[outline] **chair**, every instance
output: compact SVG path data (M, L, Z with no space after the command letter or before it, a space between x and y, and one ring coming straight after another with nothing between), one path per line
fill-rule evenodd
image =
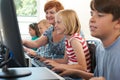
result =
M91 57L91 73L94 73L94 71L96 64L95 54L96 48L96 44L95 40L87 40L88 47Z

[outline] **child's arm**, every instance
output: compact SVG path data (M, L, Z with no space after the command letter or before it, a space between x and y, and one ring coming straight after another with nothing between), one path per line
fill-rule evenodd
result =
M64 57L63 59L54 59L54 61L58 63L67 64L68 62L68 58L66 53L65 52Z
M82 78L86 80L88 80L94 76L93 73L90 73L85 71L74 69L68 69L57 67L51 70L54 70L52 71L58 72L60 76L70 76L76 78Z
M73 38L70 43L71 43L71 45L73 49L75 52L76 58L77 56L78 65L79 67L77 67L77 64L76 67L77 68L80 68L78 69L82 70L86 71L87 70L87 66L86 61L85 54L83 50L82 44L80 43L78 39L74 38Z
M89 80L105 80L105 78L103 77L94 77Z

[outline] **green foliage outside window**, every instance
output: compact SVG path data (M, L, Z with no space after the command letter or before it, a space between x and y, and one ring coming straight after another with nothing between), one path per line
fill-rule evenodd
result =
M37 10L37 4L36 0L13 0L15 1L16 11L17 15L20 16L36 16Z

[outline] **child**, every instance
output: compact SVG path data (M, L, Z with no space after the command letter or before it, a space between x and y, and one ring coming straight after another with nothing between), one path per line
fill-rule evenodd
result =
M86 42L80 35L80 26L81 28L78 17L75 11L71 10L62 10L60 11L56 14L55 19L56 24L55 25L55 29L57 30L57 34L63 34L63 32L66 37L65 45L66 49L65 55L63 59L47 60L43 62L48 63L46 64L51 65L55 68L56 67L68 68L79 69L84 71L88 71L86 70L90 71L89 69L90 65L89 67L90 63L89 65L90 57L88 47Z
M26 52L29 54L27 55L34 56L39 55L43 57L46 57L47 55L45 48L46 49L48 45L47 43L45 46L40 46L42 47L38 48L36 52L30 49L26 49ZM44 19L42 20L38 23L38 29L41 34L42 35L50 26L50 25L47 20Z
M29 25L29 33L31 36L32 37L31 40L35 40L39 38L40 34L38 27L38 24L37 23L33 23ZM32 48L33 50L37 50L37 48Z
M86 79L95 80L119 80L120 78L120 74L119 76L120 70L120 63L119 65L120 59L120 0L92 0L91 5L91 16L92 16L90 20L90 27L91 35L98 38L102 41L103 44L99 44L96 50L96 63L95 73L94 71L94 78L91 78L93 75L92 73L88 73L84 71L78 70L73 69L75 70L59 69L55 69L63 72L59 75L65 76L63 75L76 75L80 77L82 77ZM72 73L74 74L70 74L70 72Z
M29 33L31 36L32 37L31 40L36 40L40 35L39 29L38 28L38 24L37 23L33 23L29 25Z

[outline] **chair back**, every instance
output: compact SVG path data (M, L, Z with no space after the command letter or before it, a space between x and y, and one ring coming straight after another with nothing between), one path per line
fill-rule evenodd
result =
M91 60L91 73L94 73L94 71L96 64L95 53L96 49L96 45L94 44L96 44L94 40L89 40L87 41L89 52L90 52Z

